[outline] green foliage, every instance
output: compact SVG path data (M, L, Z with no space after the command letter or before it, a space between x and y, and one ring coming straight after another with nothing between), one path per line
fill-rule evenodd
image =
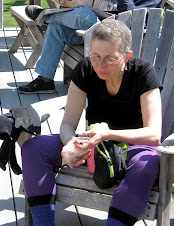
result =
M29 1L17 1L5 0L3 1L4 13L3 17L4 19L4 27L17 27L19 26L15 20L11 15L10 11L10 7L13 6L28 5L29 3ZM45 8L49 8L49 7L46 0L42 0L41 3L41 7Z

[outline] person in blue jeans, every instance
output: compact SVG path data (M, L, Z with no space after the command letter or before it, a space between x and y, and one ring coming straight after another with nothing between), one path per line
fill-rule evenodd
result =
M117 8L118 12L123 12L128 10L132 10L138 8L147 8L149 10L151 8L159 8L162 1L163 0L117 0L118 4L117 3Z
M85 6L76 8L71 11L60 13L54 14L47 17L46 22L49 23L45 40L41 56L36 65L35 72L39 74L37 78L30 83L24 86L19 87L18 90L22 93L28 94L37 93L51 93L55 92L55 87L53 79L54 79L55 73L63 51L66 44L82 44L84 40L83 41L83 37L77 35L75 32L78 29L82 30L86 30L94 24L100 22L98 18L92 10Z

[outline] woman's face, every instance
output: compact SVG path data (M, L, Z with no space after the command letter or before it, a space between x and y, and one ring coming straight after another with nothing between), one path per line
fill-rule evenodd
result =
M94 69L100 79L105 80L113 79L120 75L121 70L124 65L125 60L126 56L122 56L124 55L118 51L118 45L115 44L115 45L111 42L103 40L100 40L96 38L92 40L91 58L91 62Z

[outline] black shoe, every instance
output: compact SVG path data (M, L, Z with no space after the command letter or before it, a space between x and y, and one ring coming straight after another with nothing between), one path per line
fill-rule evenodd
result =
M30 6L26 6L25 11L27 16L33 20L35 21L36 19L39 15L44 9L41 7L37 5L28 5Z
M18 87L18 90L22 93L26 94L43 93L53 93L55 92L55 88L54 81L52 80L49 82L45 82L42 78L42 76L38 76L37 78L30 83L24 86L22 86Z

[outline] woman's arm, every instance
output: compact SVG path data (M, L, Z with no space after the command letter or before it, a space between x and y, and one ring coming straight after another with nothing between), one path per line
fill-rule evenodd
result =
M74 136L75 136L75 131L79 122L81 116L86 103L86 93L84 92L80 89L71 81L70 86L68 92L67 102L63 119L60 129L60 136L61 140L64 145Z
M64 115L60 129L60 137L63 144L65 145L71 140L74 135L75 137L75 131L79 122L81 116L86 103L86 93L84 92L80 89L71 81L70 86L68 92L67 102ZM82 159L74 163L72 163L66 164L70 167L73 168L74 166L78 166L84 163L89 156L89 152L87 152L82 158ZM64 145L63 149L65 147Z
M91 138L86 145L83 146L83 149L87 148L91 148L102 141L103 140L115 140L119 142L124 142L132 144L156 145L160 144L161 135L162 119L161 104L161 100L159 88L155 88L155 89L148 91L141 95L140 99L141 107L143 122L143 128L135 129L116 130L100 131L100 132L93 129L89 131L87 131L81 134L81 136L90 136Z

